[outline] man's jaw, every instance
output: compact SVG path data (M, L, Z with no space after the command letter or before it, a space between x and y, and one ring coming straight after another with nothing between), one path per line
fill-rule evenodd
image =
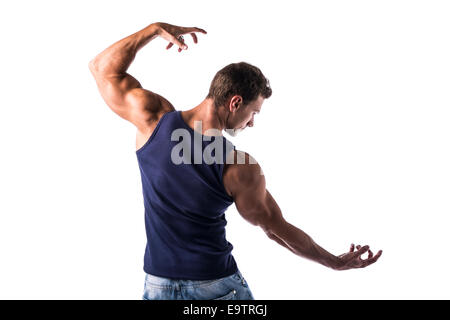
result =
M239 128L237 129L225 129L225 132L231 136L231 137L235 137L246 128Z

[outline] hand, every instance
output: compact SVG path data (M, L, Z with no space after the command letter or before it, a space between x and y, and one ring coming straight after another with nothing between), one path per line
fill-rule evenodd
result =
M346 270L356 268L362 268L366 267L371 264L375 263L382 254L382 250L379 250L375 257L372 252L367 245L362 247L360 245L356 246L357 250L358 251L354 251L355 245L351 243L350 251L337 257L340 261L339 265L334 269L339 270ZM361 256L368 251L368 258L363 260Z
M201 32L199 33L208 34L205 30L199 28L193 27L182 27L160 22L154 24L157 34L161 37L170 42L166 48L166 49L170 49L174 44L178 46L178 52L181 52L183 50L187 50L188 46L185 44L184 39L179 37L188 33L192 36L194 43L198 43L196 32Z

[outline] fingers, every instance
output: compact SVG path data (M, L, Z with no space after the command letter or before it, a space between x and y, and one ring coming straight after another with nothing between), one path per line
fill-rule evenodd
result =
M170 37L170 43L167 45L166 50L169 50L174 44L178 46L178 52L180 52L183 50L187 50L188 48L184 41L184 39L181 34L180 36L176 37L174 36ZM199 43L198 42L198 38L196 34L196 32L201 32L199 33L207 34L207 32L203 29L195 27L190 27L192 28L182 28L182 34L186 34L189 33L192 37L195 44Z
M185 44L184 39L181 35L177 38L173 37L173 40L167 45L166 50L169 50L174 44L175 43L179 48L178 47L178 52L180 52L183 50L187 50L188 48L189 47ZM195 33L191 33L194 43L198 44L198 39Z
M350 254L351 260L348 261L347 264L351 268L363 268L374 263L378 260L382 253L382 250L379 250L375 256L367 244L364 246L351 244L350 249ZM361 257L364 253L368 252L368 258L366 259L362 259ZM357 251L354 251L356 247ZM340 255L342 256L346 255L345 253L344 255Z
M193 39L194 43L196 43L197 45L198 41L197 37L195 33L191 33L191 35Z
M186 44L184 42L184 38L181 36L176 37L172 36L171 39L171 43L177 45L179 47L179 51L183 50L187 50L188 48ZM169 49L171 48L168 45Z
M171 42L167 45L166 50L169 50L174 44ZM180 46L178 49L178 52L181 52L183 50ZM187 45L186 47L185 51L187 49Z
M193 28L187 28L188 30L188 32L199 32L205 34L207 34L207 32L203 29L195 27L191 27Z
M383 251L381 250L378 251L378 252L372 259L376 261L381 256Z
M365 253L369 250L369 246L366 246L368 245L362 247L358 245L357 247L358 251L356 251L356 257L360 257L359 258Z
M365 267L374 263L378 260L382 253L382 250L379 250L377 254L375 256L371 257L367 258L369 259L364 260L362 267Z

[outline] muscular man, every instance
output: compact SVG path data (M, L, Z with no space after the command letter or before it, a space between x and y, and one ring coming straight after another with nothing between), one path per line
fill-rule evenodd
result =
M268 81L257 67L243 62L228 65L217 73L212 81L208 95L198 106L186 111L177 111L167 99L144 88L127 70L140 49L155 38L160 37L168 41L167 49L177 45L179 53L188 48L182 35L190 35L194 43L198 42L197 33L207 34L205 30L194 27L181 27L163 23L154 23L141 30L113 44L94 58L89 65L103 99L113 111L137 127L136 152L141 174L144 200L147 243L144 260L145 282L144 299L254 299L252 294L231 253L233 247L225 238L225 210L234 202L239 213L252 224L261 227L268 237L299 256L312 260L335 270L342 270L365 267L377 261L382 252L373 255L368 246L351 246L349 252L336 256L322 248L307 234L284 219L276 202L266 188L265 178L258 163L247 153L236 150L230 141L221 134L223 130L233 135L254 124L254 115L260 112L264 100L270 97L272 92ZM204 159L207 150L214 159L212 164ZM367 260L360 257L367 252Z

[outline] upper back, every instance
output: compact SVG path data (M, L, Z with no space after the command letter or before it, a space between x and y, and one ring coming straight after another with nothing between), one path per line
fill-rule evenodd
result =
M200 139L181 117L180 111L173 111L164 114L146 143L136 152L142 177L143 187L148 199L150 207L152 201L168 210L196 212L204 212L204 214L219 215L234 201L224 188L222 177L226 156L226 152L234 147L224 136L210 137L210 141ZM222 152L222 159L221 163L206 164L204 160L200 163L196 162L195 155L200 151L204 156L213 146L217 146L216 150Z

